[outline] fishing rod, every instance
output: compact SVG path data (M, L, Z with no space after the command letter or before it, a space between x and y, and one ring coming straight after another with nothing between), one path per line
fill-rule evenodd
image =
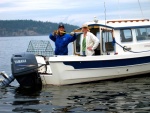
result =
M78 34L76 35L81 34L84 32L73 32L69 33L64 31L55 30L53 33L53 35L58 35L60 33L65 34L69 34L71 35Z
M69 34L71 34L64 31L54 30L56 31L52 32L58 35L60 33Z

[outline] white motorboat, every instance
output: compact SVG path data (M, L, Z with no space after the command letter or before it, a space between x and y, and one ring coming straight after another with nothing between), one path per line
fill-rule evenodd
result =
M47 56L48 50L46 49L50 48L50 44L48 41L45 47L44 51L41 52L36 50L34 51L29 51L34 49L33 45L39 46L34 42L34 45L31 41L28 48L28 53L21 53L13 55L12 60L12 74L22 86L27 86L25 85L40 83L40 82L44 85L48 84L57 85L64 85L80 83L94 81L125 77L131 76L135 76L141 74L150 73L150 23L149 19L134 19L129 20L119 20L101 21L96 20L86 23L89 27L90 31L98 37L100 41L99 45L95 51L95 55L91 56L80 56L80 44L81 28L73 30L78 34L77 40L73 42L73 46L74 54L65 56ZM113 36L114 33L114 38ZM30 53L35 53L33 54Z

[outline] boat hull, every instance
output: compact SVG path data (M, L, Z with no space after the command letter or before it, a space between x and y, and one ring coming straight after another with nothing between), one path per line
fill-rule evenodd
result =
M133 57L131 54L131 57L127 57L128 55L124 58L119 57L119 55L115 57L114 56L108 56L104 58L104 56L102 57L95 57L95 59L90 59L93 57L85 58L87 57L82 57L76 58L78 57L72 57L72 60L68 58L68 61L65 60L65 58L63 58L64 60L61 59L61 61L56 60L58 61L51 60L50 63L51 68L52 72L52 75L45 74L41 74L42 83L45 84L59 85L63 85L79 83L94 81L110 79L117 78L125 77L142 74L149 73L150 73L150 57L148 56L143 56ZM113 57L115 58L110 58ZM78 60L81 59L83 60Z

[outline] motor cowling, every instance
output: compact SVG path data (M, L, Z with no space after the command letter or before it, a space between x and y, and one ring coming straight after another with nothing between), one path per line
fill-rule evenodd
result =
M13 54L11 60L11 68L13 76L14 76L20 85L20 87L29 88L34 87L35 89L35 87L39 88L37 87L41 88L42 86L42 84L40 76L38 72L38 65L34 54L25 52L26 53Z

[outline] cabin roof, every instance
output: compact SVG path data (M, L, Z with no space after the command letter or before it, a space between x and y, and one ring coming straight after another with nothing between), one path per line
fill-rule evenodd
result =
M114 20L100 21L100 20L95 23L94 21L85 23L88 24L90 26L99 26L111 28L116 29L134 28L145 27L150 27L150 20L148 19L133 19L135 20L132 19L128 20Z

